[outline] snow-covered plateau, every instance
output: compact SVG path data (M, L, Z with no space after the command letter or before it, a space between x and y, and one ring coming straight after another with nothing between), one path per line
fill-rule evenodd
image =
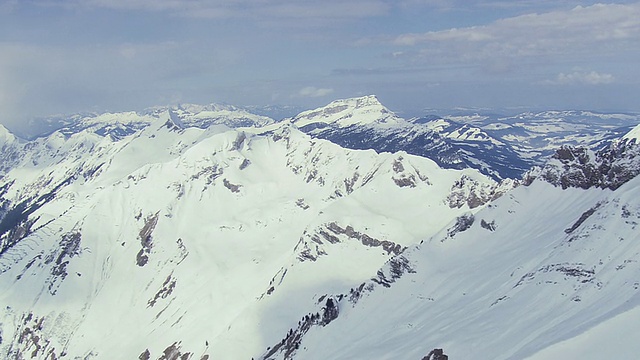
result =
M547 155L548 142L515 148L508 137L542 133L539 127L525 133L519 122L428 118L405 120L389 111L373 96L341 100L278 122L228 105L161 107L142 112L80 115L58 122L53 132L25 141L0 126L0 359L202 359L466 359L635 358L640 327L640 167L639 127L631 121L610 126L618 130L606 136L594 132L588 141L562 140L558 132L555 150ZM511 160L522 177L507 177ZM552 132L569 127L556 120ZM527 159L527 151L547 154Z

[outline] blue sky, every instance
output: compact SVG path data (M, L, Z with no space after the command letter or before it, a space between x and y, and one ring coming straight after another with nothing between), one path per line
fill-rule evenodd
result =
M334 99L375 93L387 107L399 112L429 108L450 108L454 107L575 109L640 111L640 1L597 3L591 1L411 0L294 0L0 0L0 122L13 125L34 116L87 111L139 110L150 106L183 103L228 103L238 105L290 104L306 107L321 106Z

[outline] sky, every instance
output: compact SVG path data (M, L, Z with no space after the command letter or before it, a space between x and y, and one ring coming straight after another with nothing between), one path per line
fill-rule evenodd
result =
M399 113L437 108L580 109L610 111L640 111L640 1L619 1L609 2L546 0L217 0L0 0L0 123L16 128L32 117L83 112L142 110L147 107L183 103L226 103L240 106L278 104L314 108L336 99L375 94L390 109Z

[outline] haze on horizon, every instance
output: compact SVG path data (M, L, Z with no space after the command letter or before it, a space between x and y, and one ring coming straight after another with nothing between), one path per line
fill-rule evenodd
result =
M640 1L613 1L605 4L592 1L418 0L356 0L296 1L274 0L0 0L0 123L18 128L30 118L60 113L138 110L151 106L184 103L228 103L236 105L288 104L308 108L323 105L334 99L375 93L388 108L400 112L431 108L475 107L492 108L528 108L639 111L640 79Z

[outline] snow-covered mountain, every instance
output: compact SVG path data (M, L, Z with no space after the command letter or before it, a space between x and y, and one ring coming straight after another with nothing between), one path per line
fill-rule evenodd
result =
M375 95L364 96L364 97L340 100L334 101L322 108L306 111L299 114L293 120L296 125L301 128L313 124L317 127L324 125L335 125L343 128L355 125L373 125L384 128L396 126L400 123L403 123L403 119L395 115L380 103Z
M421 125L435 132L460 153L467 166L478 169L483 172L498 179L507 178L519 178L537 162L514 149L513 144L498 137L470 123L460 122L437 117L410 118L413 123Z
M561 146L581 146L597 152L623 135L640 122L640 115L626 114L609 114L580 111L548 111L535 113L529 112L511 116L469 114L417 117L406 120L396 115L381 104L375 96L366 96L360 98L337 100L324 107L304 112L290 119L300 129L316 138L326 139L351 149L373 149L379 152L405 151L415 155L431 158L443 167L456 169L473 168L497 180L508 178L520 178L534 165L543 165Z
M509 188L471 169L461 171L441 169L431 160L406 154L348 150L324 140L313 140L287 123L255 128L234 129L219 124L206 128L179 126L172 111L165 111L140 130L117 137L90 126L71 134L66 128L30 142L21 149L21 162L8 171L1 183L0 243L1 333L0 353L7 358L208 358L255 358L298 320L319 293L336 293L355 283L366 281L390 258L438 231L456 216L477 210ZM127 117L111 124L129 124Z
M542 181L516 189L475 214L461 218L443 231L395 257L372 279L355 287L356 293L329 294L339 315L326 326L314 326L294 345L293 356L271 356L267 358L323 359L330 358L420 359L432 349L441 348L451 359L546 359L559 357L569 359L636 358L638 349L640 295L640 237L637 226L640 221L640 179L635 178L615 191L571 189L564 190ZM607 329L605 337L590 337L589 332L602 333ZM294 334L302 332L294 326Z
M335 101L324 107L302 113L290 120L303 131L317 138L326 139L351 149L373 149L379 152L405 151L411 154L431 158L443 167L456 169L474 168L498 180L505 178L517 178L530 168L532 164L519 156L508 144L492 138L480 129L470 126L455 126L451 123L438 118L418 118L408 121L397 116L381 104L374 95L365 97Z
M3 175L11 168L16 165L19 161L18 149L20 148L21 143L20 139L11 133L7 128L0 124L0 152L2 155L2 159L0 162L0 179L2 179Z
M637 357L640 305L640 178L635 176L624 177L614 186L598 182L586 185L570 165L559 170L559 178L568 179L566 183L549 182L543 177L529 180L528 184L514 189L475 213L462 214L438 233L396 255L370 279L342 293L325 294L318 299L316 307L271 348L266 350L261 359L349 359L356 358L395 359L434 359L436 353L459 359L533 359L565 358L569 359L633 358ZM628 174L640 172L637 154L640 149L636 144L624 141L611 144L603 153L621 155L616 158L588 158L575 161L583 166L587 163L618 169ZM569 150L566 146L559 153Z
M640 143L640 125L639 125L635 127L622 137L623 140L631 142Z
M539 154L526 159L524 147L517 149L479 123L437 118L403 120L371 97L340 100L281 122L222 105L153 108L144 112L77 116L49 135L26 141L0 128L0 304L0 357L11 359L383 359L542 359L561 356L570 359L633 358L638 350L637 340L640 298L640 193L638 128L599 144L562 142L546 163L527 172L522 180L495 181L510 163L523 167ZM434 160L412 153L425 147L435 155Z
M505 116L493 114L443 115L444 121L452 124L442 129L441 133L448 137L453 136L458 137L459 129L471 126L483 132L483 137L490 137L508 145L522 158L533 164L539 165L543 163L562 146L580 146L595 150L599 150L626 133L640 122L640 115L634 114L599 113L584 111L544 111L542 112L527 112L509 116Z
M129 111L130 112L78 114L67 116L55 116L34 120L31 127L35 129L27 138L35 138L45 136L55 131L68 135L74 134L87 129L102 135L108 134L115 137L120 137L132 134L147 127L162 115L169 111L172 122L179 127L193 127L206 128L212 125L225 125L233 127L243 126L248 127L264 126L275 122L272 118L255 114L243 109L231 105L213 104L206 105L182 104L181 105L150 108L141 112Z
M0 124L0 145L4 146L11 143L15 141L15 137L7 128Z

